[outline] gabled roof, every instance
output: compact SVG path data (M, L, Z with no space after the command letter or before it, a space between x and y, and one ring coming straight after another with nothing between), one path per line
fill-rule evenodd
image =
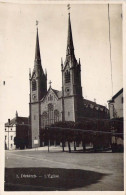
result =
M62 95L62 91L57 91L59 90L54 89L50 86L46 94L41 100L42 101L44 101L45 97L46 98L50 91L51 89L53 91L57 98L60 98Z
M52 90L55 94L58 98L58 92L60 91L53 89Z
M116 93L112 98L113 99L114 99L120 95L122 92L123 94L123 88Z
M5 122L5 126L12 126L18 124L28 124L29 122L29 118L27 117L16 117L12 119L11 119L9 123L9 120L6 124Z
M108 102L113 102L114 100L115 99L121 94L123 93L123 88L117 92L112 98L111 100L108 100Z
M94 109L102 111L106 110L107 111L108 110L105 106L98 104L95 102L85 99L83 99L84 107L87 108Z
M58 91L57 96L58 94L58 98L61 98L62 96L62 91Z

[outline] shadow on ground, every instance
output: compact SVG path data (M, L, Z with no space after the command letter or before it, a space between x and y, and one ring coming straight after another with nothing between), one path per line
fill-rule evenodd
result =
M62 191L66 191L72 189L83 187L84 187L98 182L106 175L101 173L91 171L87 171L78 169L73 169L53 168L5 168L5 191L55 191L57 190Z

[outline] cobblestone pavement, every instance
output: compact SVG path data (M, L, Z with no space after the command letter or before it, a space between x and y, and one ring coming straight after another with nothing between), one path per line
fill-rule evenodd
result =
M55 173L56 168L60 176L60 172L64 172L64 176L62 173L63 180L67 180L69 184L70 183L69 179L69 175L76 170L80 171L80 173L73 173L76 178L73 179L80 179L78 175L75 174L80 174L85 181L80 181L81 185L69 185L66 189L61 185L64 190L77 191L123 191L123 157L123 153L113 153L109 152L101 153L76 153L74 152L70 153L66 152L62 152L61 148L57 147L51 147L49 153L46 146L42 148L34 149L9 151L5 151L5 168L28 168L32 167L37 168L48 168ZM86 176L90 181L86 181ZM67 172L71 170L70 173ZM59 182L63 182L62 180Z

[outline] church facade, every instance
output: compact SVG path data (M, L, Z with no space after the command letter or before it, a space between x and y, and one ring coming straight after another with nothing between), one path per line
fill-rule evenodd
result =
M68 35L67 39L66 58L64 63L61 58L62 83L62 91L55 90L51 86L51 82L48 91L47 88L47 73L43 71L40 52L39 41L38 28L37 30L36 43L35 58L33 72L29 74L30 86L30 101L29 105L30 115L31 139L31 147L40 146L40 133L41 129L43 129L47 126L59 121L80 121L83 117L104 118L108 118L108 109L101 105L99 105L94 102L84 99L82 94L81 77L81 66L80 59L77 60L75 56L71 24L70 15L69 13L68 20Z

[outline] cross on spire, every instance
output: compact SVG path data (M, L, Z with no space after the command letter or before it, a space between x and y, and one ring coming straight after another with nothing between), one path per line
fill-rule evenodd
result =
M71 8L69 3L67 6L68 12L70 15L70 8Z
M37 19L36 21L36 25L38 28L38 25L39 21Z

